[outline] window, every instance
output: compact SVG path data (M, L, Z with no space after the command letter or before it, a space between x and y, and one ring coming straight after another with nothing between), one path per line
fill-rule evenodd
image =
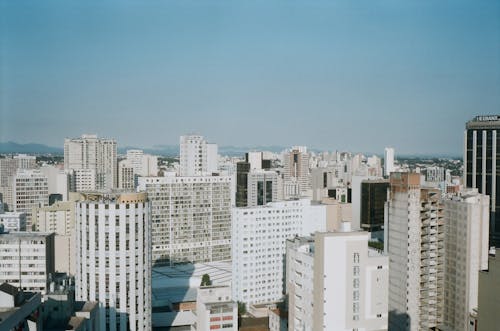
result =
M358 266L354 266L353 269L353 275L355 276L359 276L360 271L360 267Z
M355 263L359 263L359 253L354 253L353 256L353 262Z
M355 288L359 288L359 279L353 279L353 287Z

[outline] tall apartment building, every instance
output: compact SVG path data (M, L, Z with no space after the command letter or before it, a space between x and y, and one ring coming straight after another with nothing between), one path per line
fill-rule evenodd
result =
M297 237L286 240L286 267L285 271L286 281L286 292L288 299L288 331L311 331L313 326L314 300L314 295L313 291L314 285L314 251L315 253L314 237Z
M52 165L45 165L40 167L40 171L47 177L48 183L48 191L49 195L54 194L60 194L64 202L68 199L69 187L69 181L68 174L66 174L64 170Z
M129 162L134 171L134 174L138 176L158 176L158 157L153 155L146 154L141 150L127 150L126 158Z
M295 146L284 155L284 173L285 197L296 197L305 194L310 187L309 168L309 155L305 146Z
M57 202L50 206L38 208L34 208L33 213L33 222L37 231L48 232L54 232L55 260L55 270L58 272L64 272L70 275L75 275L76 269L75 217L75 202L71 201Z
M158 176L158 160L157 156L146 154L144 154L142 150L127 150L127 154L126 158L118 162L118 186L120 189L131 190L135 190L137 183L137 177L142 176Z
M349 226L345 226L341 232L328 232L316 233L314 238L296 238L288 240L286 265L287 275L287 291L289 303L289 330L351 330L356 329L370 331L387 330L388 309L388 257L380 252L368 247L369 233L360 231L350 231Z
M488 241L489 219L489 196L478 194L477 190L469 190L444 201L445 241L445 251L444 304L443 325L446 330L461 330L466 331L470 329L470 324L474 325L475 321L471 319L478 307L479 272L488 269Z
M389 329L394 330L427 330L440 326L443 321L444 261L445 257L444 240L444 222L443 207L438 189L420 187L420 174L393 172L390 177L390 195L386 204L385 241L384 248L388 253L390 259L389 266L389 281L391 285L389 292Z
M11 211L15 210L15 200L12 194L13 190L13 180L16 174L19 169L34 169L36 166L36 157L23 154L20 154L13 157L0 158L0 194L2 195L4 204L7 206L3 207L7 210Z
M394 148L388 147L387 146L384 150L384 176L389 177L391 172L395 171L394 162Z
M118 162L118 188L126 190L135 190L136 182L136 174L134 170L134 167L128 159L125 159Z
M45 232L18 232L2 233L0 228L0 250L1 254L0 263L0 284L6 282L16 287L20 287L25 291L41 292L43 296L47 292L51 275L55 272L54 265L54 234Z
M99 301L99 330L122 331L151 330L151 279L150 206L145 193L89 193L82 195L81 200L76 203L76 246L77 256L75 283L75 291L76 301Z
M64 144L64 170L74 172L73 177L73 188L75 191L102 190L117 188L117 148L116 141L112 139L108 139L98 138L97 135L88 135L84 134L82 137L70 139L66 138Z
M47 177L38 170L24 170L19 170L14 177L13 182L13 199L15 202L14 211L21 212L26 214L26 227L29 232L32 228L32 216L33 208L48 206L49 201L48 186L48 182Z
M217 171L217 163L218 155L217 157L218 150L216 144L210 144L206 142L203 136L193 135L180 136L180 176L203 176Z
M238 308L237 303L232 300L231 293L231 288L227 286L207 286L205 287L201 287L197 290L196 307L196 323L191 328L192 331L208 331L220 329L226 331L238 331Z
M490 246L500 247L500 212L496 213L497 208L500 208L500 199L497 199L497 195L500 194L500 159L496 156L500 154L500 134L497 138L497 130L500 130L500 116L495 115L493 116L478 116L466 123L466 129L464 133L464 182L466 187L478 189L479 193L490 196L490 228L489 232L490 236Z
M286 251L286 240L298 235L303 236L319 231L325 231L326 225L326 205L312 204L309 200L303 199L301 200L273 202L264 206L233 208L232 215L232 261L233 283L233 299L250 304L254 304L278 302L282 299L284 291L284 283L283 256Z
M152 222L152 248L153 260L155 264L172 264L186 262L203 262L229 260L231 256L231 177L220 176L173 177L139 177L138 190L147 192L152 206L151 218Z

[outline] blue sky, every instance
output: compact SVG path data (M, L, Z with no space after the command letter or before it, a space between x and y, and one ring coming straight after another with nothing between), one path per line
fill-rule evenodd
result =
M220 145L306 145L320 149L360 151L382 153L384 146L394 146L399 153L428 153L461 154L465 122L477 114L500 114L500 1L376 1L49 1L0 1L0 141L35 142L61 147L65 138L89 132L117 139L119 145L150 147L161 144L176 144L180 134L199 133Z

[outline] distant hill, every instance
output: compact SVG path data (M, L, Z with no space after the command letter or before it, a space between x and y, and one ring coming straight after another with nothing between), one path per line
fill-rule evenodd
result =
M62 155L64 153L63 148L51 147L46 145L34 143L22 144L17 143L9 141L7 142L0 142L0 154L12 154L16 153L31 154L58 154Z
M63 155L64 152L63 147L53 147L42 144L33 143L23 144L10 141L6 142L0 142L0 154L13 154L17 153L34 154L46 154ZM268 146L252 146L248 147L234 146L219 146L219 154L229 156L242 156L249 151L268 151L278 153L290 147L273 145ZM140 149L149 154L174 157L179 155L179 145L155 145L151 148L146 148L127 146L122 147L118 146L118 153L124 155L128 149ZM427 154L421 153L419 154L396 154L396 159L415 159L438 158L445 158L462 159L462 156L451 153L435 154ZM321 152L321 150L309 147L308 151ZM367 156L374 155L374 153L362 153ZM384 155L377 155L382 158Z

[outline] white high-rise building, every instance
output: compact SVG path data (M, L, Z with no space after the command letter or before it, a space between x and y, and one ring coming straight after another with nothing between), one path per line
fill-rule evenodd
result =
M144 154L142 150L128 150L126 158L118 162L118 186L120 189L135 190L137 183L137 177L142 176L158 176L158 160L157 156L146 154Z
M394 148L388 147L386 147L384 151L384 175L388 177L391 175L389 174L395 170L394 163L394 157L395 155Z
M127 150L126 160L128 160L130 165L133 169L135 175L140 176L158 176L158 160L157 156L146 154L141 150Z
M13 157L14 161L15 159L17 163L17 169L34 169L36 166L36 157L34 156L23 154L18 154Z
M217 173L218 171L218 145L213 143L208 143L206 144L207 152L207 172L210 174Z
M94 184L91 190L101 190L117 188L117 148L116 141L112 139L108 139L98 138L97 135L82 135L81 138L70 139L66 138L64 144L64 167L66 171L73 171L79 173L80 179L73 181L75 186L73 190L80 191L85 191L89 189L88 182L93 180ZM85 175L85 179L81 177Z
M385 234L384 248L388 253L390 260L389 271L390 288L389 295L389 324L391 330L403 330L408 331L427 330L440 326L443 320L443 297L445 250L444 245L444 224L443 207L440 197L440 190L433 188L420 187L421 177L419 173L407 173L393 172L390 177L390 195L386 205L384 230Z
M135 190L136 175L134 169L134 167L129 159L125 159L118 162L118 188L128 190Z
M489 208L489 196L479 194L475 189L463 192L459 195L444 201L445 239L445 270L444 293L444 307L443 324L446 330L470 330L470 317L474 315L478 307L479 272L488 269Z
M313 270L304 271L313 274L313 300L306 303L313 303L312 312L313 321L311 330L357 330L375 331L387 329L388 313L388 292L389 262L387 256L376 250L368 247L369 233L362 231L349 231L349 227L342 232L324 233L316 233L313 253L314 259ZM289 326L301 321L289 319ZM296 305L293 310L298 310ZM300 330L298 327L293 330Z
M34 169L36 165L36 157L23 154L20 154L13 157L0 158L0 194L6 207L5 209L11 211L15 210L15 200L13 196L13 181L14 177L19 169Z
M150 198L152 209L152 250L154 264L173 264L183 262L201 262L231 260L231 177L221 176L209 176L179 177L171 176L169 177L139 177L138 190L147 192Z
M66 174L64 170L54 166L50 165L45 165L40 167L40 171L47 177L48 183L48 191L49 195L52 194L61 194L63 202L68 200L69 185L68 187L69 181L68 174Z
M325 231L326 225L326 205L311 204L310 200L303 199L291 201L272 202L264 206L233 208L232 229L233 299L249 304L270 303L280 301L283 295L284 285L283 255L286 251L286 240L298 235L303 236L319 231Z
M54 234L43 232L20 232L2 233L0 228L0 284L6 282L14 286L20 287L25 291L41 292L43 296L47 292L50 281L50 277L54 272Z
M180 176L203 176L217 171L218 165L218 149L216 144L211 144L207 143L203 136L193 135L180 136Z
M38 208L34 208L33 213L33 222L37 231L46 232L55 232L54 240L55 250L55 270L58 272L64 272L70 275L75 275L76 254L75 239L75 202L71 201L59 201L50 206Z
M26 214L26 227L29 232L32 228L32 208L48 206L49 202L48 185L47 177L38 170L30 170L20 169L14 177L13 184L13 199L15 202L14 211L21 212Z
M309 172L309 155L305 146L295 146L284 155L284 176L285 194L285 198L290 197L298 197L306 194L307 190L311 188Z
M122 331L151 330L151 279L150 206L145 193L122 193L92 194L82 194L82 200L76 203L76 247L77 255L75 286L75 294L76 300L99 302L99 330Z
M313 326L314 298L313 290L314 286L314 237L294 237L296 238L286 240L286 293L288 297L288 331L311 331Z

